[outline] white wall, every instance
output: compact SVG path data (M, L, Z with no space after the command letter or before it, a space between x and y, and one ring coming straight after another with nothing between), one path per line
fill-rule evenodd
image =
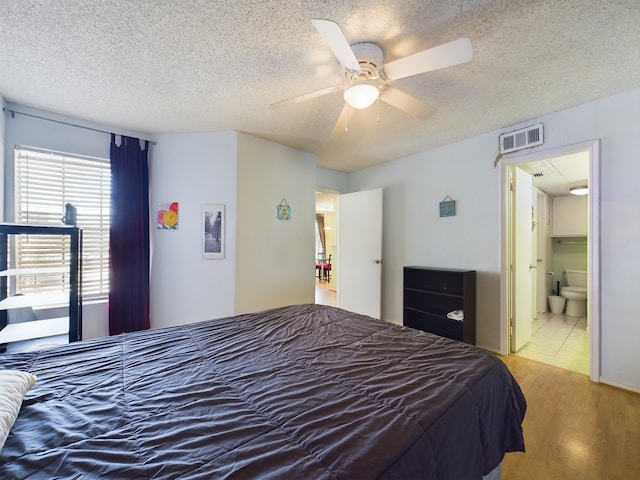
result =
M237 134L232 132L159 135L151 156L150 169L152 258L150 319L152 329L234 315L234 296L236 222L237 215L236 200ZM225 208L225 259L203 259L202 252L203 218L201 207L206 204L223 204ZM157 230L157 211L159 202L179 202L177 230Z
M478 137L352 174L349 187L353 191L384 187L383 266L383 319L402 324L402 267L413 265L477 270L477 299L499 298L499 252L496 248L499 230L498 218L495 214L499 198L499 177L491 162L477 161L478 155L490 157L497 144L494 138ZM499 318L499 305L497 301L477 301L477 343L481 345L497 345L499 339L491 324L484 325L486 319ZM439 203L448 196L456 201L456 216L439 218ZM483 191L478 193L478 185L482 185Z
M338 193L347 193L348 189L348 174L322 168L316 168L316 187L318 190Z
M356 191L383 186L385 196L384 211L383 318L393 321L402 319L402 266L411 264L478 270L477 313L477 343L498 350L500 345L500 199L499 170L493 166L497 153L499 130L376 167L351 174L349 180L349 191ZM636 120L640 107L640 89L638 89L525 122L526 125L543 122L545 131L545 145L530 151L543 151L601 138L601 379L610 383L640 389L640 324L638 320L636 287L640 279L640 220L640 190L634 185L640 176L640 123ZM456 217L438 218L437 204L447 195L456 200Z
M238 139L237 244L235 291L235 313L243 313L291 304L314 302L314 250L316 163L314 155L251 136L239 132ZM277 207L283 199L291 206L291 218L287 221L277 219Z

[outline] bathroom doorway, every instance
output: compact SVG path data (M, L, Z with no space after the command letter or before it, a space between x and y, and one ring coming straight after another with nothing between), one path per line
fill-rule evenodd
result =
M501 318L501 331L503 335L503 353L515 354L589 375L595 382L599 376L599 308L598 261L599 219L598 198L599 173L598 142L590 143L510 158L500 165L503 182L502 261L501 288L503 295ZM588 272L588 309L584 318L566 314L566 306L559 311L557 301L553 312L547 299L550 295L560 297L559 291L566 283L565 269L577 266L570 262L585 262L578 265ZM568 189L584 185L589 185L589 193L585 200L585 231L577 233L553 231L553 212L554 198L559 206L565 200L572 200ZM527 207L516 206L516 192L511 191L516 175L519 183L530 184L531 191ZM521 242L523 224L531 237ZM520 233L515 233L519 222Z

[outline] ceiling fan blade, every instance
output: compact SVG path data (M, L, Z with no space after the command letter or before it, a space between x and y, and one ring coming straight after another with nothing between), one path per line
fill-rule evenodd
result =
M405 112L419 119L426 120L436 113L436 108L424 103L412 96L402 91L392 87L386 86L380 96L380 100L381 100L400 110Z
M332 93L338 92L340 88L336 86L332 86L334 87L329 87L298 96L280 101L272 104L270 104L268 108L273 109L292 104L297 103L303 102L314 98Z
M333 130L331 136L334 137L345 133L353 115L353 110L355 109L349 107L346 101L344 106Z
M382 66L388 80L394 80L443 68L468 62L473 56L473 52L471 41L465 37L454 41L413 54L391 62Z
M362 70L355 55L338 24L332 21L320 19L312 19L312 23L343 67L350 71L358 73Z

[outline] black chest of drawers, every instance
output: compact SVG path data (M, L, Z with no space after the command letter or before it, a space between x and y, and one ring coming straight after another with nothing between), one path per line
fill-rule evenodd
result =
M422 267L416 266L404 266L403 311L403 324L407 326L471 344L475 344L476 338L476 271ZM463 320L448 317L459 317L463 311Z

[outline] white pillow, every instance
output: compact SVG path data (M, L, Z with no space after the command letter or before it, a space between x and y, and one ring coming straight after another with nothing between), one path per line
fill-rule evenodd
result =
M24 396L31 387L36 381L36 377L27 372L12 370L0 370L0 452L17 417L21 407Z

